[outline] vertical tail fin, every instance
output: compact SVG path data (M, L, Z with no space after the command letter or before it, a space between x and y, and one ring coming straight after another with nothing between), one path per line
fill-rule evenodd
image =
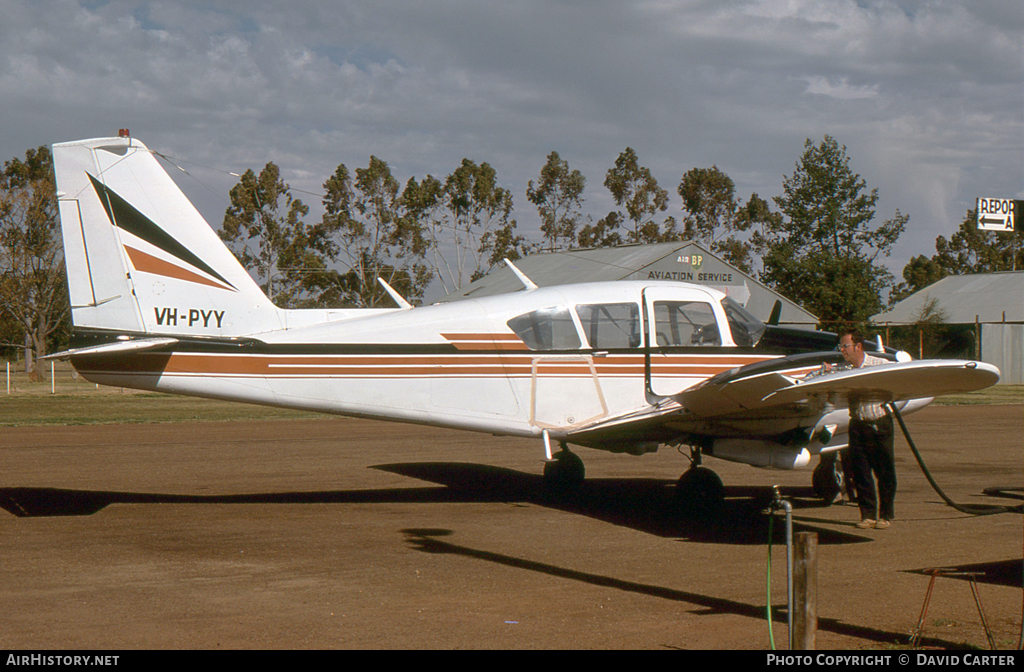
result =
M94 139L52 145L74 328L136 333L233 337L281 329L283 312L274 306L142 143L127 137Z

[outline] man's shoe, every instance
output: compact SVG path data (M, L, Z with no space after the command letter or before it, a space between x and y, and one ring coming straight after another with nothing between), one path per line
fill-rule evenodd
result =
M885 529L889 528L891 524L889 520L883 519L879 519L874 526L877 529Z
M855 525L856 528L861 529L870 529L876 527L876 521L872 519L865 518Z

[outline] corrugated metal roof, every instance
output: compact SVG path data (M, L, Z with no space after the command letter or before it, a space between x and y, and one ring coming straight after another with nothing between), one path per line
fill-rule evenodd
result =
M688 246L692 243L673 242L647 245L629 245L613 247L539 253L533 254L514 262L518 268L539 286L543 286L620 280L636 271ZM442 300L450 301L462 298L489 296L506 293L522 289L522 285L511 270L503 264L485 276Z
M937 302L936 307L942 311L944 322L951 324L966 324L978 321L984 323L1013 322L1024 322L1024 271L954 276L948 276L899 302L889 310L875 315L870 320L876 324L912 324L921 321L926 304L933 299Z
M670 262L686 260L694 253L715 259L717 263L731 270L731 279L734 285L738 283L743 286L725 287L707 280L685 278L686 280L708 285L731 294L730 289L739 290L749 310L762 319L767 319L775 300L783 301L782 324L813 325L818 322L815 316L725 262L695 242L688 240L656 244L641 244L532 254L514 263L524 274L540 287L567 284L647 278L685 280L681 275L668 277L663 273L648 274L647 270L668 264L674 268L691 269L689 265L674 266ZM519 291L523 286L513 272L502 264L491 273L439 301L444 302L475 298Z

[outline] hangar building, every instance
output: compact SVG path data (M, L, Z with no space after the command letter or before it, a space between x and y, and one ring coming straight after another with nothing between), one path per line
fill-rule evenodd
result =
M900 301L889 310L871 317L871 321L877 326L918 324L928 302L934 300L947 324L974 325L979 333L980 352L977 359L998 366L1002 373L1001 384L1024 384L1024 271L948 276Z
M783 304L779 324L812 328L818 323L817 317L775 292L694 242L677 241L666 243L535 253L515 262L516 266L538 286L548 286L577 283L622 280L663 280L687 282L707 286L724 292L761 320L767 321L777 300ZM510 269L502 265L489 274L439 301L443 302L501 294L520 290L522 285Z

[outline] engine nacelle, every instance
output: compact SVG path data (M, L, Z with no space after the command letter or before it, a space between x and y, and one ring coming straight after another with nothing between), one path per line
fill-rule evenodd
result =
M759 467L782 469L790 470L807 466L812 458L806 447L786 446L774 442L754 439L739 439L725 438L715 440L711 450L710 454L717 458L748 464Z

